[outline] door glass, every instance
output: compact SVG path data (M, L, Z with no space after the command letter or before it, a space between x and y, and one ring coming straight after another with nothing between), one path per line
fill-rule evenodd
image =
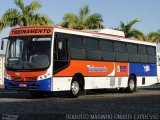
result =
M57 39L55 43L54 50L54 73L55 73L60 70L65 68L65 66L67 66L69 62L69 58L68 55L69 57L68 48L68 40L67 39L63 39L59 38L61 39Z
M58 42L58 60L68 60L68 52L67 54L68 49L67 44L67 40L65 39L60 39Z

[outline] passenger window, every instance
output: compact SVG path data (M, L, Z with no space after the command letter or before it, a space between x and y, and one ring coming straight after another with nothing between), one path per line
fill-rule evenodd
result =
M127 45L128 53L137 54L138 51L137 46L138 45L128 43Z
M70 47L73 48L77 48L82 49L83 47L83 38L78 36L73 36L71 37L70 38Z
M114 47L115 47L115 51L118 52L126 52L126 44L121 42L115 42Z
M113 47L114 43L113 45L114 42L107 40L101 40L100 44L101 48L101 50L106 51L113 51L114 45Z
M149 55L156 55L156 51L155 47L148 46L147 49L148 56Z
M93 49L94 50L99 49L99 41L97 39L91 38L85 38L85 49L91 49L89 50Z
M139 44L138 50L139 54L144 55L146 55L147 50L146 52L146 46L140 45Z

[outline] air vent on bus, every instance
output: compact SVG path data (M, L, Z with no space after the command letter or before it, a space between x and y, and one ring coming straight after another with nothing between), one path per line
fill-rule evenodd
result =
M83 30L85 31L94 32L102 34L113 35L124 37L125 37L125 35L123 31L110 29L93 29L91 30Z

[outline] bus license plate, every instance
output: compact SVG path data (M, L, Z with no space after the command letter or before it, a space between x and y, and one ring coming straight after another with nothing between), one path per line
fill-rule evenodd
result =
M19 87L27 87L27 84L19 84Z

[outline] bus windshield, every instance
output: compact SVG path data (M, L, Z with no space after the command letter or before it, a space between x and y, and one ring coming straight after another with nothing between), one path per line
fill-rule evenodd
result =
M28 70L26 71L34 70L45 69L49 67L50 63L51 45L51 36L43 37L14 37L9 39L7 47L6 56L6 60L5 65L6 69L19 70L24 70L22 71Z

